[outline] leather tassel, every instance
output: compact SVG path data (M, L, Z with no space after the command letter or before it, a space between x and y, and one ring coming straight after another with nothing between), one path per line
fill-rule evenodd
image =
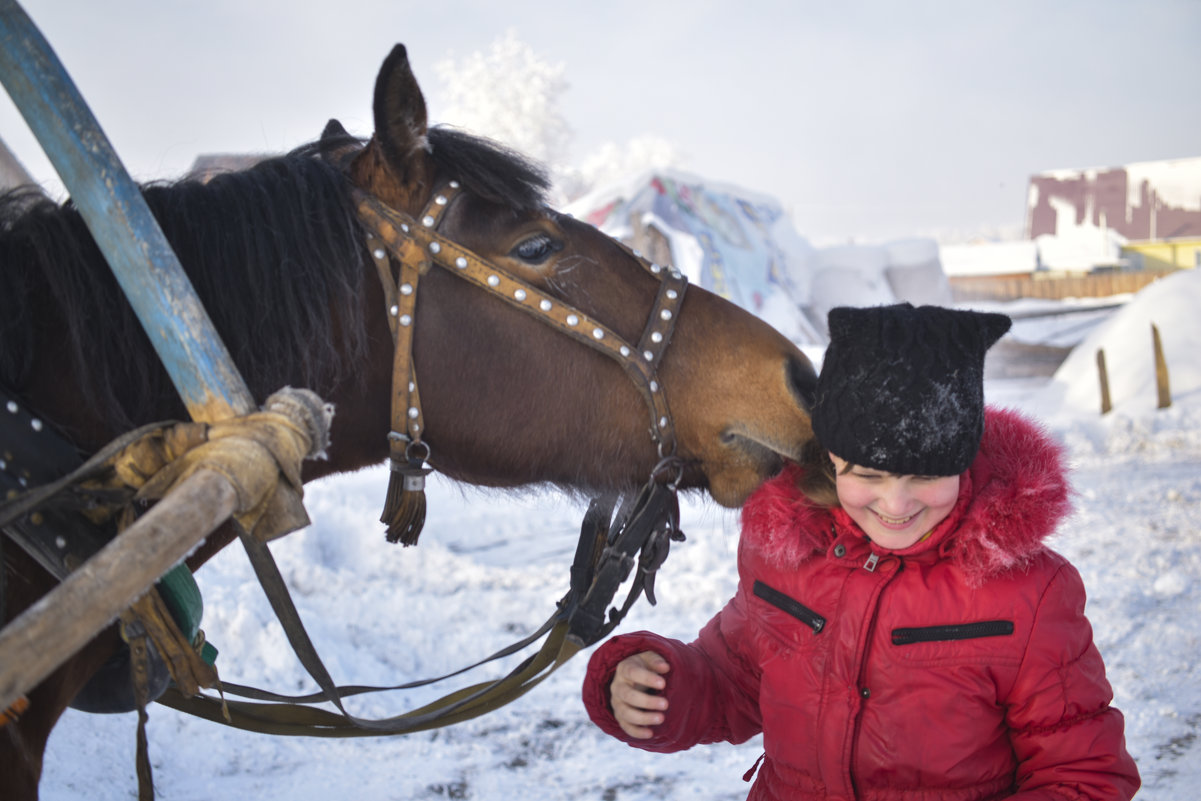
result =
M385 505L380 521L387 525L386 540L393 543L399 542L405 546L415 545L423 528L426 516L425 478L433 469L422 467L423 460L410 460L403 466L395 458L391 464L391 472Z

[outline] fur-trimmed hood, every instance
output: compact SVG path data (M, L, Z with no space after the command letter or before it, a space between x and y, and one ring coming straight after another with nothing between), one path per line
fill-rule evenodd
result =
M956 563L974 584L1022 565L1045 548L1044 542L1071 511L1070 493L1062 449L1042 427L1014 411L988 408L979 454L961 481L961 497L946 526L941 524L927 541L904 551L905 556L937 550L939 555ZM829 510L811 505L796 487L801 468L790 463L781 474L765 483L748 500L742 511L742 545L774 568L788 570L824 552L853 524L841 509Z

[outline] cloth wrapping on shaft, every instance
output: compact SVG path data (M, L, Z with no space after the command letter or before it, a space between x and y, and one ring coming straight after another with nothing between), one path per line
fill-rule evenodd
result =
M286 388L270 396L260 412L213 423L182 423L160 428L126 446L110 460L111 473L84 485L92 489L106 489L118 484L136 491L134 498L139 501L161 500L177 485L198 470L209 470L226 477L238 496L234 520L264 543L306 526L310 522L302 503L301 465L304 459L323 455L328 443L328 430L333 410L310 391Z

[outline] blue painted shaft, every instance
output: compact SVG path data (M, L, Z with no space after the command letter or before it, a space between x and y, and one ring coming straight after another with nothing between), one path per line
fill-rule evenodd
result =
M0 79L59 174L144 327L193 419L209 421L253 411L253 400L178 261L140 193L49 44L16 0L0 0Z

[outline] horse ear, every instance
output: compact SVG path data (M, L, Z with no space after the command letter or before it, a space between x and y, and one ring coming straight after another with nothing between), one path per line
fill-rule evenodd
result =
M319 140L322 147L328 144L333 144L335 140L343 139L350 136L342 124L336 119L330 119L323 130Z
M423 96L411 69L404 44L397 44L385 61L377 78L373 104L376 138L382 147L387 163L401 177L410 171L406 168L411 158L418 152L424 153L429 147L426 139L427 123L427 110Z
M360 150L361 142L346 131L339 121L331 118L324 129L318 142L318 148L323 158L340 166L350 154Z

